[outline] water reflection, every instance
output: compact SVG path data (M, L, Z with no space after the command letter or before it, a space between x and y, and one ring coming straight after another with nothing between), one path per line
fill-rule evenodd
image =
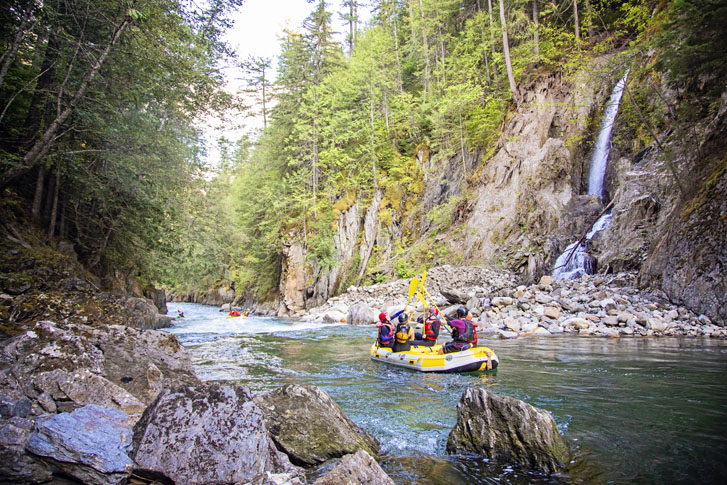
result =
M369 360L368 349L375 336L375 328L305 324L273 319L257 319L253 331L240 324L231 331L207 333L192 322L172 329L191 353L198 375L204 380L228 380L243 383L254 392L266 391L286 383L315 384L326 390L354 422L378 438L386 455L381 464L397 483L448 484L483 483L653 483L724 482L727 478L727 465L721 454L727 449L727 342L691 339L610 339L566 337L497 341L486 343L496 351L503 364L492 374L423 374ZM542 477L472 456L445 456L446 439L456 420L456 406L464 389L470 386L481 386L517 398L551 412L574 452L574 461L562 477ZM227 324L211 307L185 305L183 311L206 329L213 325L206 318L220 325Z

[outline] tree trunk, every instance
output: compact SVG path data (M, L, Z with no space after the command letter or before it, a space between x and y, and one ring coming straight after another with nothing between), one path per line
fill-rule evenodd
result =
M512 94L515 101L519 104L519 93L514 78L512 68L510 55L506 20L503 0L499 0L500 16L502 26L503 46L505 60L508 78Z
M41 164L38 168L38 172L35 191L31 213L32 215L32 219L35 223L39 223L42 204L43 192L43 188L45 180L45 173L46 171L45 164Z
M573 0L574 21L575 25L575 34L577 43L579 44L581 40L580 36L579 19L577 3L577 0Z
M589 39L592 39L594 36L593 20L590 0L586 0L587 24Z
M82 80L78 90L68 105L53 121L41 138L37 140L23 158L20 164L15 165L5 172L0 183L0 190L4 189L17 179L32 169L41 161L53 144L61 127L84 96L91 82L102 66L109 54L112 48L118 41L125 30L132 22L130 18L125 18L115 31L110 40L99 57L93 64Z
M533 21L535 25L534 33L535 49L535 53L538 60L540 56L539 33L539 16L538 11L537 0L532 0L533 16Z
M395 50L397 66L397 88L399 93L403 92L402 72L400 56L400 50L398 36L398 23L395 15L393 21L393 29L395 44Z
M1 66L0 67L0 87L1 87L9 69L13 62L25 37L33 22L31 20L34 2L29 2L28 8L23 14L19 27L12 44L8 50L4 53Z
M492 54L495 55L496 53L495 47L494 28L493 12L492 5L492 0L488 0L489 21L490 31L490 43Z
M419 0L420 14L422 21L422 35L424 54L425 65L424 82L424 91L425 101L429 92L431 80L431 68L429 54L429 46L424 13L423 5L423 1Z
M60 182L60 169L56 167L55 185L54 187L53 196L47 235L48 239L52 239L55 234L57 214L59 194Z

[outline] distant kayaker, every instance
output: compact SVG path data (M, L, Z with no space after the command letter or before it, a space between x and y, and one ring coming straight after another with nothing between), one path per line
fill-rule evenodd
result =
M424 326L424 330L423 334L418 332L414 333L414 340L410 343L413 345L429 346L430 347L436 344L440 329L440 323L438 318L439 312L435 309L427 309L425 313Z
M411 341L415 334L408 324L408 315L405 313L401 313L398 317L398 322L396 329L394 342L392 350L395 352L407 351L411 349Z
M240 312L236 310L232 310L228 315L228 316L233 317L239 317L241 316Z
M179 310L177 310L178 312L177 318L184 318L184 313Z
M386 312L382 312L379 316L380 322L376 325L379 329L378 338L378 346L391 348L393 346L394 338L394 327L389 318Z

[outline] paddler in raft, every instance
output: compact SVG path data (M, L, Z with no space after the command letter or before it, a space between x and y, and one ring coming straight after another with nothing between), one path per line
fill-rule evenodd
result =
M398 317L398 322L396 329L393 347L391 351L396 352L408 351L411 349L412 341L414 337L414 333L408 324L408 315L405 313L401 313Z
M416 332L414 335L414 339L410 342L413 345L430 347L436 344L440 329L440 323L438 317L439 313L437 309L428 308L425 313L424 320L424 333Z
M231 310L233 311L229 312L228 316L233 317L240 317L241 315L239 311L237 310Z
M477 346L477 338L475 324L470 313L466 307L459 307L457 310L457 318L453 319L448 318L448 323L452 330L451 334L452 341L445 343L442 348L443 354L462 351Z
M381 312L379 315L380 322L376 325L379 330L377 340L378 338L378 347L384 347L390 348L393 346L395 329L388 316L387 312Z

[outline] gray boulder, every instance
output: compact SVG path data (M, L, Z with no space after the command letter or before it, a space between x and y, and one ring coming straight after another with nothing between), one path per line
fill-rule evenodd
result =
M273 391L255 395L254 400L264 413L266 424L272 438L278 448L287 454L291 461L298 465L308 466L323 463L329 459L343 456L362 449L375 456L379 450L379 442L362 430L346 416L338 405L323 391L315 386L286 385Z
M26 447L28 451L45 459L68 475L84 483L107 484L116 484L126 479L132 468L133 464L127 453L131 450L132 431L127 422L127 416L123 412L94 405L88 405L69 413L62 413L39 419Z
M567 443L558 430L551 414L514 398L494 394L482 388L468 388L464 392L457 408L457 424L450 433L446 447L447 453L474 452L491 459L507 463L515 463L540 472L553 473L564 467L570 458L570 453Z
M46 410L72 411L89 403L119 409L133 416L139 416L145 406L153 401L162 388L177 385L198 383L189 356L174 335L158 331L145 331L123 326L57 325L49 320L36 323L32 330L4 342L0 349L0 388L14 390L17 399L23 395Z
M369 324L378 322L378 312L367 304L354 304L349 308L346 320L348 324L357 325Z
M446 298L449 303L456 304L463 304L467 302L469 298L467 294L463 291L458 290L453 288L441 287L439 291Z
M285 456L277 451L268 434L262 412L255 404L247 388L240 386L210 383L194 386L183 386L163 391L147 409L141 419L134 427L134 459L139 469L165 475L177 483L191 484L234 483L273 483L271 475L285 475L290 482L298 473Z
M52 477L52 473L49 467L38 458L24 451L34 427L34 420L13 416L6 419L4 415L0 420L0 482L17 484L44 483L50 481Z
M376 461L367 453L361 449L356 452L357 453L345 455L334 467L329 473L315 481L313 485L366 485L370 484L385 485L394 485L394 481L384 472Z

